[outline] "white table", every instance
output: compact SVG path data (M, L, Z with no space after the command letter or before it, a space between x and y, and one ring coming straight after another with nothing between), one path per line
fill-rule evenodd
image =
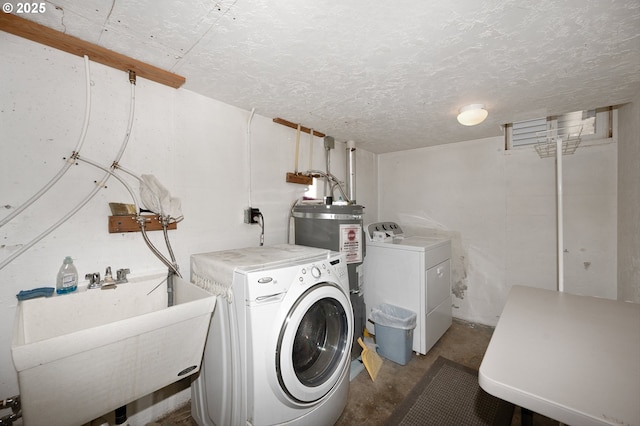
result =
M513 286L479 370L479 384L488 393L524 408L570 425L640 425L640 304L629 303L527 287Z

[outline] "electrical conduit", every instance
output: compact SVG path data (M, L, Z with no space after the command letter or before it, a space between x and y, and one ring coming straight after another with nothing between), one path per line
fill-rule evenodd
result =
M255 112L255 108L252 108L247 122L246 140L247 156L248 167L249 185L249 189L248 206L252 208L252 181L251 172L252 168L251 147L251 125Z

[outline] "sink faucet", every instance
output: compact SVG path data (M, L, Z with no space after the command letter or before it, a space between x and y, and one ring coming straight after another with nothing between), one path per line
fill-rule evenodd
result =
M116 272L116 283L128 283L127 274L131 273L129 268L124 268L122 269L118 269Z
M128 283L127 274L131 273L129 268L124 268L116 270L116 277L115 281L112 275L112 270L109 265L106 269L104 278L102 281L100 278L100 273L96 272L86 274L85 279L89 280L88 289L94 289L98 288L107 289L111 289L115 288L117 284Z
M93 289L100 288L101 286L100 272L95 272L93 273L89 273L85 275L85 279L89 280L89 283L87 287L89 289Z
M101 289L104 290L111 289L115 289L116 287L116 282L113 278L112 275L111 268L112 267L108 266L105 272L105 276L101 284L102 284Z
M103 279L103 284L107 285L109 284L113 284L116 282L115 281L112 276L111 268L109 265L106 269L105 274L104 281Z

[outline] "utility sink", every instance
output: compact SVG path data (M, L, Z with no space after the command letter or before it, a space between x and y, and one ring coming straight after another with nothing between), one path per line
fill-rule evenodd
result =
M128 403L199 371L211 315L215 306L215 297L204 290L178 277L174 279L174 306L167 307L167 294L166 273L151 276L130 278L128 283L120 284L114 289L82 289L72 294L22 301L18 303L12 345L12 356L18 374L22 406L24 425L59 424L83 424Z

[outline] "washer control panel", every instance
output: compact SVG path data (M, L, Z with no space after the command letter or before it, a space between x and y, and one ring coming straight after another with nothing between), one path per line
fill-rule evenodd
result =
M347 266L343 256L335 256L296 266L290 266L277 270L252 271L248 276L248 282L246 300L264 301L281 298L288 291L290 287L297 284L305 287L313 285L324 281L338 283L347 280Z
M334 281L345 278L347 275L347 269L346 262L340 257L334 257L336 258L329 259L314 263L301 269L296 278L297 282L304 285L309 285L324 281ZM338 278L331 278L335 276Z

